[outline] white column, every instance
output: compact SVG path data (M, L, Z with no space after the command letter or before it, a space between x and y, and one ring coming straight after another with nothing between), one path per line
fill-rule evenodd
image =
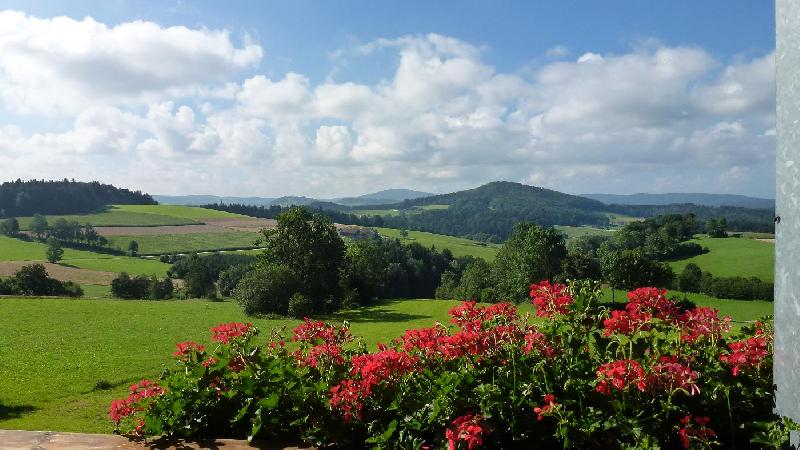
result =
M776 172L777 177L776 204L776 213L780 220L776 225L775 322L775 351L774 380L777 387L777 409L779 413L800 422L800 0L776 0L776 71L777 93L777 149Z

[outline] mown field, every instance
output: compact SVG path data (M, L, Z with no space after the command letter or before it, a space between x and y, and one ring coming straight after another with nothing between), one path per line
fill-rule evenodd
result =
M195 207L171 205L109 205L106 210L90 214L76 215L56 215L46 216L49 223L61 218L71 221L78 221L81 225L89 223L95 226L155 226L196 224L204 219L219 218L228 218L247 217L237 214ZM30 229L30 223L33 217L19 217L20 228L26 230Z
M210 345L208 328L221 322L251 321L264 331L282 327L293 328L299 321L247 319L234 302L182 301L139 301L21 298L0 298L0 395L0 428L109 433L112 427L105 417L109 401L125 395L127 386L143 377L156 378L163 368L171 366L175 342L189 339ZM435 300L386 301L376 306L341 312L330 317L334 321L349 320L354 335L359 336L373 349L378 342L388 342L406 329L432 325L435 321L448 322L447 311L458 302ZM772 312L772 303L717 300L694 296L698 304L715 306L739 320L751 320ZM99 381L113 385L109 390L95 389ZM521 307L522 312L533 311L528 303Z
M772 282L774 278L774 260L775 248L774 243L745 238L721 238L716 239L701 235L691 241L708 248L710 252L690 258L671 262L670 265L678 275L688 263L696 263L702 270L711 272L715 276L740 276L747 277L756 276L763 281Z
M434 246L440 250L447 248L452 252L454 256L461 256L470 255L482 258L488 261L493 261L501 245L496 244L484 243L456 237L425 232L415 231L408 231L408 237L400 240L405 243L417 242L424 246L429 247ZM396 238L400 239L400 230L388 228L376 228L379 234L386 237Z
M257 247L253 244L261 235L253 232L229 231L230 232L208 233L135 235L127 236L123 235L109 237L110 245L124 249L128 248L130 241L134 240L139 244L139 255L153 255L183 253L208 251L250 248Z
M554 227L567 236L567 239L569 239L581 236L614 236L615 230L604 229L586 226L563 226L559 225Z

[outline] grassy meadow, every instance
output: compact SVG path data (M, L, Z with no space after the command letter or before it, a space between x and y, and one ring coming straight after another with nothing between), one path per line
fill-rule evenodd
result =
M139 255L154 255L208 251L223 250L255 247L254 242L261 236L259 233L239 231L231 231L227 232L202 233L180 234L152 234L148 235L112 236L108 238L111 245L124 249L128 247L130 241L134 240L139 244Z
M774 282L774 260L775 248L774 243L745 238L710 238L704 235L700 235L691 241L708 248L710 252L689 258L668 263L678 275L688 263L696 263L702 270L711 272L715 276L739 276L748 277L755 276L766 282Z
M614 236L615 230L604 229L587 226L565 226L559 225L554 227L562 232L569 239L581 236Z
M461 256L470 255L482 258L488 261L493 261L501 245L496 244L484 243L462 238L425 232L415 231L408 230L408 238L401 239L403 243L409 244L413 242L417 242L426 247L434 246L440 250L447 248L452 252L454 256ZM400 230L388 228L375 228L381 236L400 239L400 234Z
M135 212L122 210L115 207L111 207L104 211L90 214L78 215L47 215L45 216L49 224L51 224L60 218L70 221L76 221L83 225L90 222L93 226L149 226L180 225L197 224L195 220L170 216L161 214ZM21 230L29 230L32 217L18 217Z
M281 327L292 327L300 322L293 320L269 320L246 318L238 305L230 301L216 302L194 300L182 301L135 301L41 298L0 298L0 369L0 428L15 429L110 433L112 427L105 417L110 400L126 395L127 385L144 377L157 378L162 369L173 364L171 357L176 342L190 340L210 345L208 328L222 322L251 321L264 332ZM373 350L378 342L389 342L407 329L431 325L437 321L448 323L447 311L458 302L438 300L396 300L369 307L340 312L327 318L331 321L349 321L354 336L361 336ZM689 295L700 305L714 306L737 320L752 320L772 312L772 304L767 302L750 302L710 299L704 296ZM527 302L519 308L523 314L533 310ZM97 389L98 382L111 384L111 389ZM623 294L617 290L618 300Z
M115 210L137 214L146 214L163 215L187 220L196 221L213 218L236 218L249 217L239 214L197 207L176 205L114 205Z

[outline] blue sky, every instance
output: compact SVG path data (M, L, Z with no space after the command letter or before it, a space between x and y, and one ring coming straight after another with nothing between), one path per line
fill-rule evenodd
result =
M0 27L0 123L0 179L56 177L95 178L163 194L214 193L228 195L308 195L331 197L400 186L443 193L500 178L572 192L726 192L773 197L774 183L774 81L770 78L774 45L774 9L771 2L737 1L606 2L544 1L391 2L387 1L311 2L131 2L2 1Z

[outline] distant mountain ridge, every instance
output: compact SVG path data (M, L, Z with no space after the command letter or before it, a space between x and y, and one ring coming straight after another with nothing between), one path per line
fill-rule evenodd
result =
M344 206L354 206L373 205L399 202L404 200L435 195L430 193L406 189L389 189L354 197L348 197L329 199L319 199L302 196L284 196L276 198L254 197L240 197L205 195L186 195L182 196L164 195L153 195L154 199L160 203L167 204L192 205L201 205L217 203L250 205L255 206L270 206L274 205L285 206L297 205L304 206L320 203L325 204L336 204Z
M775 199L760 198L742 195L730 194L686 193L640 193L624 195L594 193L596 194L581 194L581 196L599 201L609 205L613 204L624 205L659 205L692 204L703 206L730 206L761 209L775 208Z

